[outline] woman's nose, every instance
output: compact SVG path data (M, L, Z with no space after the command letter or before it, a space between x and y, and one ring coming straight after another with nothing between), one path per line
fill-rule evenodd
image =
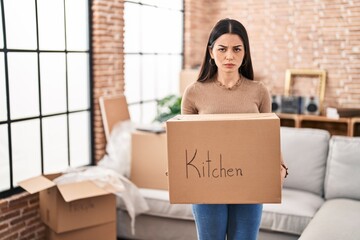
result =
M226 55L226 59L229 60L233 59L233 53L232 55L231 51L228 51Z

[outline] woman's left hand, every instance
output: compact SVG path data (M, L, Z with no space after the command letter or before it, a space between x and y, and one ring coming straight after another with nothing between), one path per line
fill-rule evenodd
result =
M281 177L281 186L283 186L284 181L288 174L288 170L286 166L283 164L280 165Z

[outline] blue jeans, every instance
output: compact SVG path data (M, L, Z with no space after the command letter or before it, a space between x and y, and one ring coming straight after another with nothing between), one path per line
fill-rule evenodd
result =
M195 204L192 206L197 230L198 240L225 240L227 235L227 240L256 240L258 235L262 212L263 204Z

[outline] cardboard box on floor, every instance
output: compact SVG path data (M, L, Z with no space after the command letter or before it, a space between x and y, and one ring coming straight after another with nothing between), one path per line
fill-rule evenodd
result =
M116 202L115 195L99 187L94 182L88 181L58 185L51 181L62 174L51 174L49 175L42 175L19 182L19 185L31 194L39 192L40 210L41 220L54 231L57 233L62 233L77 229L95 226L101 224L108 223L116 221Z
M131 168L130 179L137 187L142 188L148 188L164 190L168 190L168 180L166 175L167 169L167 144L166 133L162 133L158 134L148 132L140 131L136 131L132 133L132 137L131 164Z
M167 170L167 158L166 135L165 133L157 134L149 132L139 131L135 131L132 135L131 166L130 180L136 185L141 188L150 188L168 190L168 181L165 173ZM119 95L100 98L100 106L105 132L109 142L110 133L116 124L122 121L130 120L130 116L126 99L124 95Z
M61 233L57 233L51 229L52 228L47 227L46 232L46 239L49 240L80 240L84 239L89 240L116 240L116 223L115 221L107 223L98 225L91 227L83 228L66 232Z
M280 119L273 113L263 113L261 114L220 114L198 115L180 115L167 121L167 132L169 179L169 191L171 203L266 203L281 203L280 150Z

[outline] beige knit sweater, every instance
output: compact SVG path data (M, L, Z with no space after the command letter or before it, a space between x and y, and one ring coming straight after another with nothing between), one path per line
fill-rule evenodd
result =
M196 82L188 86L183 94L181 110L182 114L211 114L234 113L266 113L271 112L271 103L270 94L264 84L258 81L253 81L242 78L239 83L235 85L231 88L227 88L217 81L212 79L205 82Z

